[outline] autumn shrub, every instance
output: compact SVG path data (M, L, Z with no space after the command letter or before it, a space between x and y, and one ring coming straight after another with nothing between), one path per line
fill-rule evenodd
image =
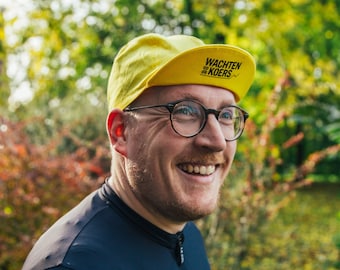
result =
M107 145L96 142L92 145L84 145L76 139L71 129L65 127L45 144L34 144L27 132L32 125L44 127L44 120L36 119L17 122L13 122L4 118L0 118L0 232L0 270L20 269L24 259L38 237L60 216L77 203L87 194L102 182L108 172L109 154ZM70 153L58 151L66 139L73 142L74 151Z

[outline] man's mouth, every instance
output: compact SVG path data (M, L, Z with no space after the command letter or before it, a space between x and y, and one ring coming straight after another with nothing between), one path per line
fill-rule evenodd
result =
M215 172L216 168L216 166L214 165L205 165L187 164L180 164L178 167L183 171L190 174L209 175Z

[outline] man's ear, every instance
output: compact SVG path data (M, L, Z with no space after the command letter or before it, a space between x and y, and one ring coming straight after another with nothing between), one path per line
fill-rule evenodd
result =
M127 149L126 148L126 140L124 130L125 132L125 126L123 116L124 112L118 109L113 109L109 114L107 118L107 124L106 126L108 135L113 149L124 156L126 156Z

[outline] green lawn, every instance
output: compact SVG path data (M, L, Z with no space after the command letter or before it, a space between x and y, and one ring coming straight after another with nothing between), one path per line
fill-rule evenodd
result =
M269 270L330 270L337 269L334 264L339 263L340 257L340 252L336 247L334 241L335 235L340 234L340 222L337 215L340 210L340 184L315 184L312 186L298 191L294 200L292 200L288 206L284 208L274 220L264 227L262 233L265 237L260 236L258 240L254 234L251 249L252 258L247 264L253 266L248 269Z

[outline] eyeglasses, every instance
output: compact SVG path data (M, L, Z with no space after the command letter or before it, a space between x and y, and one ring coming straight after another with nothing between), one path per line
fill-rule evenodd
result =
M165 107L169 111L171 124L174 131L181 136L189 138L197 135L203 130L206 124L209 114L213 114L218 121L222 132L226 141L232 141L238 139L243 132L246 120L249 116L248 113L239 107L234 105L230 105L225 107L221 110L208 109L198 102L190 100L179 100L171 103L158 105L153 105L134 107L128 107L123 111L131 112L143 109Z

